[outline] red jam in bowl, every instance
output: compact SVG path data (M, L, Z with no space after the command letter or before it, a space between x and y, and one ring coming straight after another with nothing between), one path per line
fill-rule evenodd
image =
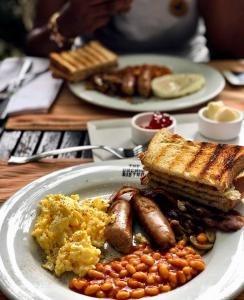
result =
M152 117L148 125L140 125L140 127L147 129L159 129L169 127L173 122L173 121L170 115L166 113L156 112L154 113L153 113Z

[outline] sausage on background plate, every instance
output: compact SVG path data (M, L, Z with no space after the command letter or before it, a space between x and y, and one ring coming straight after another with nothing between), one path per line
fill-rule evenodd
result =
M132 232L132 215L131 206L128 200L120 199L116 199L112 204L109 209L109 213L114 214L115 216L115 221L107 226L105 232L105 236L108 243L112 246L118 251L126 254L131 252L132 248L133 237Z
M145 68L139 76L137 82L137 87L139 95L140 95L147 98L148 97L151 95L152 88L151 87L151 82L152 78L151 69L149 68Z
M135 213L138 217L140 222L152 241L156 244L162 249L168 248L176 243L175 236L173 231L166 217L164 216L159 207L152 199L145 197L139 194L135 194L131 200L135 211Z
M130 96L133 96L135 92L136 78L132 73L127 72L123 77L122 80L122 84L121 89L123 94Z

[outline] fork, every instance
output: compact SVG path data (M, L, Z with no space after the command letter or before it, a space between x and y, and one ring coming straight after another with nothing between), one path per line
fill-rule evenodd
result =
M140 145L136 146L133 148L125 148L119 147L117 148L108 146L98 145L84 145L86 146L81 146L71 147L43 152L42 153L27 157L21 157L11 156L9 160L8 161L9 164L23 164L40 160L41 159L50 156L79 151L87 150L100 149L107 151L111 153L115 156L120 159L125 158L134 157L138 155L146 149L146 145Z

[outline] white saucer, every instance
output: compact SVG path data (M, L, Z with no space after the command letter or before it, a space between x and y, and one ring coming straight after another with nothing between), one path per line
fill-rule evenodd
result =
M133 147L136 145L131 141L131 136L130 119L115 119L111 120L105 120L88 122L88 131L91 145L106 145L116 147ZM204 137L198 131L197 114L178 114L174 116L177 121L175 132L190 140L211 141L211 140ZM94 161L99 161L115 159L111 154L104 151L98 150L93 150L94 157ZM226 141L216 141L219 143L244 145L244 123L242 129L238 138L232 140Z

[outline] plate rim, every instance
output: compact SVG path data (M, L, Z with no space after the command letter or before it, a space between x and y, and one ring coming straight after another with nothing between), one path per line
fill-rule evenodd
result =
M130 59L136 57L141 59L147 57L147 58L164 59L170 59L178 61L184 63L188 63L192 65L198 65L203 68L211 71L211 73L215 73L215 75L219 80L219 86L211 94L203 96L197 101L188 101L188 103L182 104L178 103L174 105L174 100L180 100L181 98L172 99L173 106L169 104L166 108L163 100L158 103L163 105L157 105L157 110L175 111L192 107L202 104L215 97L225 88L226 82L224 77L220 71L207 64L194 62L186 58L179 57L171 55L155 54L129 54L127 55L120 55L118 59ZM76 85L82 85L82 82L74 83L69 82L68 85L69 90L77 97L78 97L80 101L84 101L93 105L101 107L108 108L120 111L135 112L145 112L153 109L145 107L141 108L139 103L134 105L130 104L129 106L119 105L120 101L112 105L108 104L106 101L100 102L95 100L95 103L93 97L89 97L83 98L80 94L76 89ZM97 93L97 96L101 95L107 97L101 93L93 91ZM113 100L121 100L114 97L109 98L114 98ZM187 94L184 98L188 97ZM155 101L152 103L155 104Z
M112 166L117 167L125 166L131 163L136 162L137 165L139 160L131 159L122 159L120 160L115 160L100 162L93 162L87 163L65 168L52 172L33 181L28 184L22 188L9 198L2 206L0 210L0 228L3 223L6 216L9 211L19 200L23 194L28 192L37 185L41 185L45 181L50 178L54 177L58 175L60 179L65 176L70 172L75 172L81 169L86 169L92 167ZM6 286L6 278L10 276L9 273L6 274L3 272L8 270L5 267L4 270L0 269L0 289L5 295L11 299L16 300L20 300L19 296L13 292L13 287ZM242 291L244 287L244 277L243 280L238 281L237 288L230 294L226 296L218 299L224 300L232 299ZM45 296L43 297L37 299L51 299ZM31 296L27 299L36 299ZM2 262L2 257L0 257L0 265ZM23 292L26 294L26 291Z

